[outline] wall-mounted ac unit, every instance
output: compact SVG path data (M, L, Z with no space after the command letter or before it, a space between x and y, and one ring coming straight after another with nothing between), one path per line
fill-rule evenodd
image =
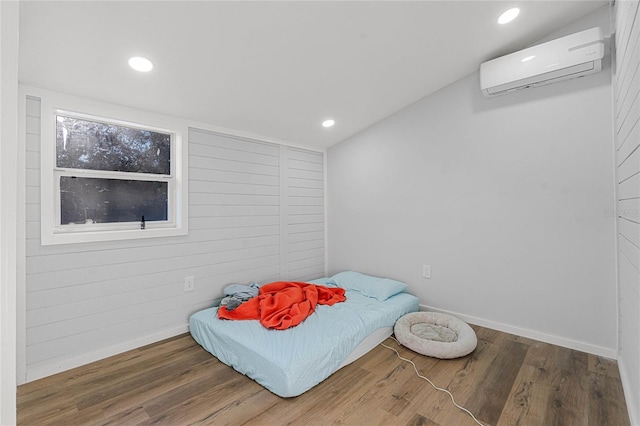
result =
M482 92L488 97L496 96L528 88L580 77L600 71L602 59L604 55L604 42L602 30L596 27L554 40L485 62L480 66L480 79Z

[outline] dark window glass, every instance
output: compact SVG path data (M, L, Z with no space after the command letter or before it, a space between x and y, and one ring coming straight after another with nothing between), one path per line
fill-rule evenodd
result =
M61 176L60 180L61 204L61 224L109 223L141 221L142 215L147 221L168 221L168 182L92 178Z
M169 134L64 116L56 115L56 163L58 167L69 168L158 174L170 175L171 135Z

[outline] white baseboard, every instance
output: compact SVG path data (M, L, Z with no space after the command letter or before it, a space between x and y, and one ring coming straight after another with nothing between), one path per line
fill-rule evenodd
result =
M629 376L627 373L626 363L623 356L618 356L618 366L622 384L626 401L627 408L629 415L631 426L640 426L640 395L635 395L633 387L629 381Z
M420 310L438 312L454 316L463 320L469 323L512 334L564 347L596 355L615 360L617 359L617 352L615 349L607 348L568 339L558 336L542 333L505 324L448 311L424 305L420 305Z
M112 356L172 337L184 333L188 331L188 325L186 324L181 326L170 328L151 335L118 344L96 351L71 358L49 360L27 367L26 381L29 382L55 374Z

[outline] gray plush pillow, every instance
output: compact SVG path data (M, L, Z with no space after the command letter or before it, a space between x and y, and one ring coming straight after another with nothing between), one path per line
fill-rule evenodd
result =
M404 346L421 354L442 359L450 359L464 356L472 352L477 347L477 338L473 329L465 322L452 316L433 312L415 312L407 314L399 319L394 326L394 333L397 340Z

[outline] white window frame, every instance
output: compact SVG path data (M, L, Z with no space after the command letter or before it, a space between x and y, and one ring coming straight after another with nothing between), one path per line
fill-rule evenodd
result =
M41 244L46 245L124 240L185 235L188 233L188 203L187 172L188 144L185 139L188 132L188 125L182 120L138 110L88 100L39 89L26 95L41 98ZM172 134L171 171L170 176L154 174L59 168L56 164L56 115L61 115ZM60 176L96 177L168 182L168 221L147 221L143 230L138 222L62 225L61 221Z

